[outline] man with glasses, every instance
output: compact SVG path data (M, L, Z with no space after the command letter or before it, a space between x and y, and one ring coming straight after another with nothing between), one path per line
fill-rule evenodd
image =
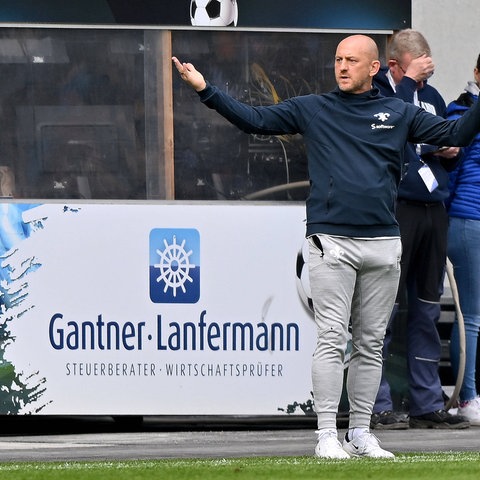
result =
M456 146L443 149L429 145L408 143L405 150L405 164L397 198L396 217L400 227L402 245L401 274L396 302L392 313L384 342L383 357L387 359L392 335L391 329L401 301L407 296L407 316L406 335L407 371L409 390L409 421L407 414L394 411L390 387L384 372L373 411L370 427L378 429L430 428L454 429L467 428L470 424L464 417L449 414L444 408L443 392L439 374L439 364L441 353L441 342L436 326L440 316L440 297L442 292L446 257L448 218L444 204L449 194L447 169L453 169L459 150ZM436 89L427 83L434 71L429 44L421 33L411 29L406 29L396 33L392 38L387 49L387 66L380 69L373 81L384 96L393 96L417 105L434 114L445 116L446 106L444 100Z

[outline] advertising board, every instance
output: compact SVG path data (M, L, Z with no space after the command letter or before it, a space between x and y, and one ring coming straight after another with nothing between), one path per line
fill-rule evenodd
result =
M302 412L311 406L310 367L315 338L314 322L306 301L309 286L303 269L304 205L244 204L243 203L177 204L61 203L38 204L1 203L0 235L4 249L1 258L1 372L4 397L0 414L160 414L271 415Z

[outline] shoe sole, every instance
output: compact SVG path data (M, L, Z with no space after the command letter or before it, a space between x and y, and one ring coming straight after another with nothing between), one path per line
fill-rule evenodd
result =
M379 424L371 425L371 429L380 430L402 430L409 429L409 424L404 422L398 422L400 423L384 424Z
M347 460L351 459L351 456L346 451L346 456L342 456L340 455L336 456L332 455L321 455L316 452L318 451L315 451L315 457L320 459L339 460Z
M421 421L410 420L410 425L409 423L410 428L423 429L464 429L470 427L470 422L465 422L454 424L454 425L446 423L439 423L435 422Z
M345 446L344 449L347 453L349 455L353 458L372 458L387 459L391 459L395 458L394 454L390 452L386 451L385 452L384 454L373 455L366 453L358 453L355 451L348 448L348 450Z
M351 454L351 457L354 458L363 458L382 459L387 459L391 460L395 459L395 457L392 453L392 456L388 455L384 455L374 456L366 454Z
M351 460L352 457L349 454L347 457L333 456L320 456L316 454L315 453L315 458L327 460Z
M338 451L338 455L333 454L329 455L321 455L318 449L316 448L315 447L314 454L317 459L318 458L322 459L339 460L347 460L351 458L351 457L348 452L347 452L341 447L339 448L342 449ZM343 452L346 456L342 455Z

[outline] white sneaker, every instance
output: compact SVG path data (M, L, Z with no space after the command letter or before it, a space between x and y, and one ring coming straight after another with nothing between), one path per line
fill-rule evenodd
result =
M380 458L391 459L395 458L394 454L381 448L379 445L379 440L372 433L367 432L348 442L347 435L343 442L343 449L352 457L361 457Z
M480 426L480 397L478 396L473 399L469 401L464 403L463 406L459 406L457 410L458 414L466 418L470 423L470 425L476 426Z
M342 448L342 446L338 440L336 430L329 429L315 431L318 435L318 442L315 448L315 455L320 458L339 459L346 459L350 458L349 454Z

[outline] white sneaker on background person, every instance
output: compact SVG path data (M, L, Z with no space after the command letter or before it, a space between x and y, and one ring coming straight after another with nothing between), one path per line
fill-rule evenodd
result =
M460 402L457 410L458 414L464 417L469 421L471 426L480 426L480 396L478 396L473 399L465 402Z
M395 458L394 454L381 448L379 444L379 441L376 436L369 432L362 432L360 435L356 436L351 440L348 439L348 434L346 434L343 444L343 449L352 457L363 457L378 458L393 459Z
M337 459L349 459L350 455L343 449L341 444L338 439L337 435L337 431L333 429L324 429L316 431L318 435L318 442L315 448L315 455L320 458Z

